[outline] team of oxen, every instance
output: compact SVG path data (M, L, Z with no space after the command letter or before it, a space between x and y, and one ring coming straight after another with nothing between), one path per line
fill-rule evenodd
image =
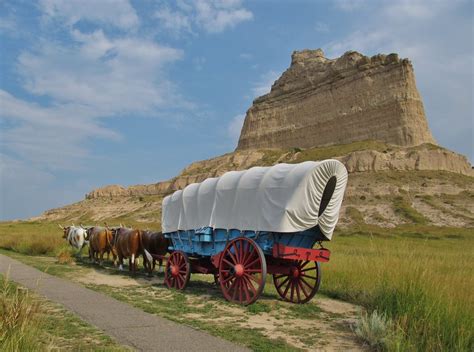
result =
M59 225L63 232L63 236L72 247L79 250L78 254L81 255L83 249L87 244L89 247L89 259L101 266L106 253L109 260L112 253L114 265L118 265L120 270L123 270L123 260L128 258L129 266L129 270L135 273L138 265L140 256L143 256L143 264L146 271L151 276L158 260L160 270L161 270L163 258L168 252L168 248L170 244L169 239L165 238L161 232L154 232L147 230L142 230L129 228L122 225L115 227L110 227L106 224L105 226L76 226L74 225L66 227Z

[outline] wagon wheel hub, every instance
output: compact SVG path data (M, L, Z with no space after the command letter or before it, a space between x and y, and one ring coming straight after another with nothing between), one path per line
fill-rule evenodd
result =
M291 269L291 274L293 278L297 278L302 274L298 268L295 267Z
M172 265L171 268L171 274L174 276L178 276L179 274L179 266L175 265Z
M235 275L238 277L242 277L244 275L245 271L245 269L243 265L241 264L236 264L234 267Z

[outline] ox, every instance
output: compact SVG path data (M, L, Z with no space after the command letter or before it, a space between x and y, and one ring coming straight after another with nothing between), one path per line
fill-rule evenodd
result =
M90 228L87 230L89 241L89 257L91 261L99 261L100 266L102 264L103 258L104 253L107 253L107 259L111 251L112 253L115 265L116 254L113 248L112 241L113 243L113 234L112 230L103 227L99 227L95 226Z
M142 233L140 230L121 227L113 229L113 246L118 256L119 270L123 270L123 258L129 258L129 270L135 274L137 267L139 255L144 254L144 261L152 262L153 259L149 252L143 247L142 238Z
M168 252L168 248L170 245L170 239L165 238L161 232L153 232L146 230L142 232L142 242L144 251L148 251L150 253L153 255L164 256ZM152 276L152 272L155 268L156 264L155 256L153 256L151 262L147 257L146 252L145 252L144 259L144 265L148 272L149 276ZM161 272L163 260L161 257L158 259L159 263L159 272Z
M88 244L88 238L86 229L72 225L73 226L64 227L61 225L58 226L63 230L63 238L67 240L70 245L74 248L79 249L79 252L76 254L80 257L83 249L86 244Z

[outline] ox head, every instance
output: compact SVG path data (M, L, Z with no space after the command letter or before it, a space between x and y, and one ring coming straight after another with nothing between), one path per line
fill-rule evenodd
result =
M67 236L71 227L72 226L63 227L62 225L58 224L59 227L63 230L63 234L62 238L65 238L63 239L67 238Z

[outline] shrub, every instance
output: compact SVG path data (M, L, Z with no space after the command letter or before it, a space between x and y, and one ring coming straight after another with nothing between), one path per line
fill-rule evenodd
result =
M360 318L355 325L354 332L358 337L371 347L377 350L387 350L390 346L394 344L396 339L393 328L393 323L387 318L385 314L379 314L376 309L371 313L362 313Z

